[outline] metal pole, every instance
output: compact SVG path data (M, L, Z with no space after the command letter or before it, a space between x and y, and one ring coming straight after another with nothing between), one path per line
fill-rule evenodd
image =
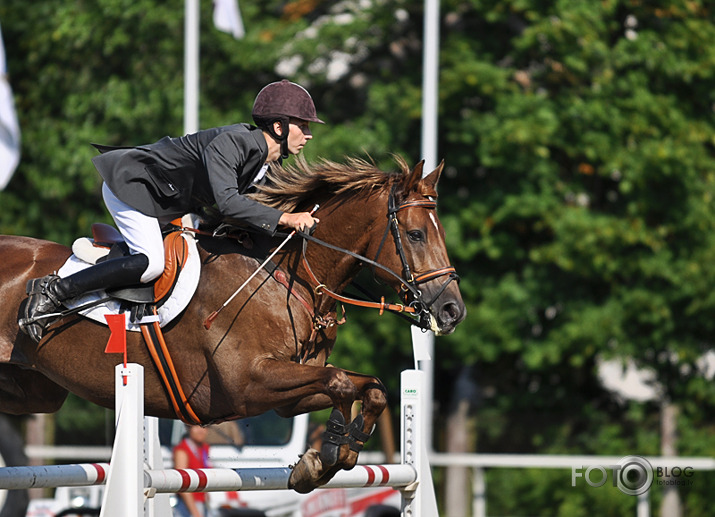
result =
M163 469L163 459L159 437L159 419L155 417L150 417L144 416L144 462L147 469ZM172 515L170 499L168 494L154 494L153 490L144 485L146 497L144 499L144 517L167 517ZM146 482L146 474L144 474L144 482ZM149 497L150 493L154 496Z
M421 151L425 162L424 173L427 174L433 171L437 164L437 136L438 104L437 100L438 84L439 24L439 0L425 0L424 5L423 77L422 118ZM430 331L424 332L413 327L412 333L413 347L423 350L429 355L430 360L419 361L419 368L426 373L426 401L425 412L428 420L424 439L428 450L433 451L432 428L434 380L434 334Z
M199 0L185 0L185 55L184 88L184 130L185 134L195 133L199 128L199 21L200 17L199 12Z
M637 506L637 512L636 510L637 517L650 517L651 514L650 509L649 491L638 495Z
M439 0L425 0L424 17L423 80L422 117L422 136L421 140L422 156L425 161L425 173L431 172L437 166L437 147L438 101L437 97L439 73L438 69L439 53L439 11L440 7Z

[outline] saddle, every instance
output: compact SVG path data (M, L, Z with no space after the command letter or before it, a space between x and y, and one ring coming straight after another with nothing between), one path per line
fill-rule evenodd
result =
M186 423L197 424L202 422L194 412L183 390L169 350L160 327L157 311L170 296L179 278L179 274L187 263L190 254L189 245L182 234L182 228L192 224L183 224L182 220L178 219L170 223L175 229L164 236L165 266L162 275L150 284L107 290L106 295L120 301L122 306L129 304L130 320L138 325L150 355L175 410L177 417ZM112 226L96 222L92 227L92 239L86 238L77 239L72 245L73 254L82 261L94 264L120 256L128 254L129 250L120 233Z
M178 274L185 265L189 254L188 245L179 230L168 233L164 238L165 266L162 275L154 281L147 284L108 290L107 295L117 299L137 304L153 304L160 306L169 297L178 278ZM73 253L81 260L90 264L96 264L106 260L129 254L129 250L122 236L117 229L110 225L102 223L93 223L92 228L92 239L86 237L77 239L72 246ZM181 220L177 219L170 224L181 229Z

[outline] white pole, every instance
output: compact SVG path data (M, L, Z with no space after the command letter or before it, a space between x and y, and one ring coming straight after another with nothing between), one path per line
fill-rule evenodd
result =
M199 0L185 0L185 60L184 83L184 130L185 134L195 133L199 128L199 21L200 17L199 12Z
M440 5L438 0L425 0L424 11L423 75L422 118L421 151L425 162L424 173L429 174L437 167L437 149L438 105L437 98L439 74L438 70ZM426 378L425 410L427 418L427 425L424 437L425 443L429 451L433 451L432 430L434 379L434 334L430 331L424 332L413 326L412 333L413 347L417 350L423 350L431 359L419 361L419 368L425 372Z
M144 487L143 470L143 441L144 387L144 369L140 364L130 363L126 366L118 364L115 370L115 394L116 432L105 491L103 497L100 517L141 517L144 513L143 491Z
M437 166L437 144L438 106L437 97L439 72L438 68L439 60L439 11L440 7L439 0L425 0L424 15L424 23L425 27L423 53L423 86L422 109L422 134L421 138L422 156L425 161L425 173L431 172Z
M417 482L401 490L403 497L401 513L401 517L430 517L438 515L437 505L430 465L428 452L424 439L426 428L426 416L424 412L426 400L425 381L425 372L418 370L404 370L401 374L401 463L415 468L417 472Z
M145 486L155 494L204 491L208 492L225 491L280 490L288 490L288 483L292 470L288 468L243 468L239 469L219 468L191 469L161 469L144 471L144 480ZM415 483L418 477L416 469L412 465L389 464L387 465L357 465L350 471L341 470L326 484L318 488L354 488L387 486L401 488Z
M144 416L144 462L147 469L162 469L164 465L159 438L159 419L155 417L148 417ZM144 503L144 517L167 517L172 515L169 494L157 494L145 484L144 489L145 500ZM146 474L144 474L144 483L146 479Z
M646 492L637 496L637 508L636 506L637 517L650 517L651 513L650 510L650 506L649 493L647 490Z
M472 517L486 517L487 514L486 509L486 482L484 469L476 466L473 470L472 495Z

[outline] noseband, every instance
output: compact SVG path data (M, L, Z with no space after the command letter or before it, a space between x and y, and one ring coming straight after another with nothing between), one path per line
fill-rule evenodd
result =
M345 249L333 245L304 233L300 234L303 239L303 261L306 269L317 287L315 288L316 294L326 293L331 297L342 302L360 306L377 308L381 311L404 312L415 314L419 316L419 321L409 320L415 325L425 329L430 329L430 308L451 282L460 280L454 267L448 266L435 269L414 276L407 260L400 233L397 213L403 210L415 208L422 208L430 210L436 210L437 202L430 198L422 200L407 201L401 204L397 204L395 195L396 185L393 185L388 201L387 225L374 260L365 257ZM349 255L374 268L378 268L400 281L400 288L399 295L405 305L384 303L384 297L381 302L371 302L344 297L331 291L324 285L319 282L313 273L307 260L306 251L308 240L323 246ZM386 241L388 234L392 235L396 250L402 265L402 276L398 275L377 261ZM429 302L424 301L422 293L418 286L442 276L448 276L447 280ZM412 300L408 300L411 294Z

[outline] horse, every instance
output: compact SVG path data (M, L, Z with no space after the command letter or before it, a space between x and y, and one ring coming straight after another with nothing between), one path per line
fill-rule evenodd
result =
M286 211L307 211L317 203L320 222L312 235L304 232L287 241L273 258L274 269L260 271L228 305L233 289L256 271L258 262L234 239L196 231L202 273L192 300L178 318L162 328L186 402L199 422L205 424L254 416L273 409L283 418L333 407L319 451L310 447L293 468L289 485L295 491L307 493L330 480L339 469L351 469L387 402L384 384L375 377L338 368L328 363L340 322L336 304L353 300L342 293L363 267L371 268L375 277L394 289L401 303L355 301L355 303L403 313L417 324L441 334L450 334L466 315L454 268L450 266L444 230L436 214L437 184L445 162L423 178L423 161L412 169L397 156L398 171L386 172L362 158L347 158L343 164L321 159L309 165L303 158L271 175L272 180L252 196L259 201ZM0 236L0 375L0 411L12 414L57 412L69 392L105 408L114 408L114 369L117 357L103 352L110 333L106 326L72 313L52 324L38 345L19 330L17 322L22 313L26 281L57 271L71 254L70 249L58 243L21 236ZM140 333L130 331L126 337L127 357L145 367L145 414L176 419L176 408L164 386ZM362 402L359 414L350 422L353 402ZM218 306L209 325L207 315Z

